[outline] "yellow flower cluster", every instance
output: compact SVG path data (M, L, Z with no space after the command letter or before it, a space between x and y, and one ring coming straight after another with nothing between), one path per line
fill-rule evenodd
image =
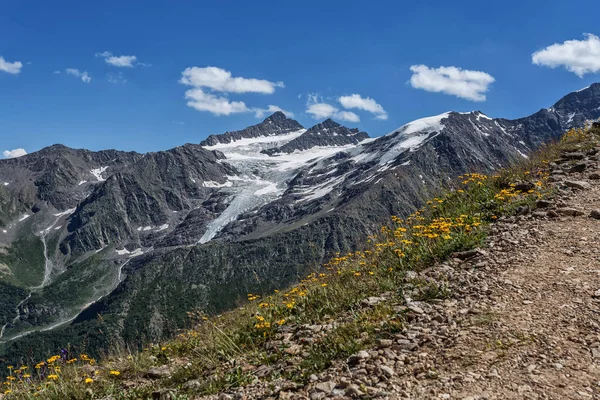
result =
M490 178L486 175L477 173L469 173L459 176L459 179L463 179L462 183L463 185L467 185L471 183L474 183L478 185L483 185L483 182Z
M582 128L572 128L564 134L560 140L564 142L569 141L581 141L585 139L586 137L586 132L587 131Z
M494 196L494 199L500 201L508 201L512 198L517 197L521 192L517 190L514 189L514 185L511 185L512 187L508 189L503 189Z
M36 374L34 376L27 372L29 366L23 365L16 369L14 366L7 366L9 373L2 385L1 393L7 395L13 393L28 393L33 396L40 396L47 390L52 390L52 385L61 380L63 368L77 368L83 365L94 365L97 361L85 354L81 354L79 358L73 357L66 359L58 355L53 355L45 361L41 361L35 365ZM90 384L96 381L90 377L84 375L81 379L86 384ZM108 374L115 377L120 375L120 372L116 370L111 370ZM95 370L93 375L100 376L102 371L99 370Z

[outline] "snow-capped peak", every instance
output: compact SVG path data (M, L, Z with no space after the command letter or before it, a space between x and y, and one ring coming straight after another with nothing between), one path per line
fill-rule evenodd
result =
M450 111L439 115L420 119L413 121L390 133L385 136L394 136L394 139L386 146L386 150L380 158L379 162L380 166L394 160L403 152L407 150L414 151L420 147L426 140L430 138L432 133L440 133L444 128L442 121L450 115Z
M403 136L407 136L417 132L421 134L434 132L443 129L443 125L441 123L442 120L450 115L450 112L445 112L445 113L434 116L418 119L408 123L385 136L396 134L398 133Z

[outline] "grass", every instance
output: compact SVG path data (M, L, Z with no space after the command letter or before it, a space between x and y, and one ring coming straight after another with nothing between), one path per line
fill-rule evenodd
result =
M151 398L154 391L171 391L174 398L184 399L196 394L209 394L249 384L262 374L266 380L282 377L304 383L311 374L326 370L335 360L342 359L401 331L404 323L403 314L396 312L389 304L402 302L406 290L413 299L424 301L447 298L452 294L445 285L424 280L414 273L445 259L455 252L472 249L483 245L488 226L500 218L514 214L519 207L533 207L536 200L553 193L546 187L547 165L564 151L582 149L597 145L600 130L584 129L568 131L561 141L544 147L523 163L490 176L475 173L463 175L453 189L430 201L422 208L404 220L396 217L375 236L367 239L364 250L348 254L339 254L291 288L271 293L248 294L248 302L235 310L216 316L209 316L200 311L189 311L190 328L166 343L148 345L144 352L128 354L120 350L98 363L84 355L72 355L67 352L44 362L38 367L25 365L10 369L4 388L9 398L79 399L111 397L117 399ZM313 324L331 324L331 329L325 330L297 351L292 351L284 337ZM151 381L143 378L150 367L168 365L171 370L170 377ZM387 293L387 300L373 307L365 307L361 302L366 298ZM26 373L31 370L37 371L37 375ZM480 323L484 325L489 321L482 319Z

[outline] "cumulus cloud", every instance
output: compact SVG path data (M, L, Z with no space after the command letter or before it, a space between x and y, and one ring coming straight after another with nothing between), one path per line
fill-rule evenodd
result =
M581 78L588 73L596 73L600 72L600 38L593 34L589 33L584 35L585 40L569 40L562 43L556 43L538 51L532 54L532 62L537 65L546 66L552 68L563 66L569 71L574 73Z
M17 61L13 62L9 62L5 60L1 55L0 57L0 71L15 75L20 73L21 70L23 65L21 62Z
M352 122L360 122L360 117L356 114L349 111L342 111L330 104L326 103L316 94L309 94L307 97L307 106L306 113L311 115L315 119L333 118L338 120Z
M81 71L77 69L73 68L68 68L64 71L68 74L79 78L85 83L89 83L91 82L91 78L88 73L87 71Z
M115 56L110 51L105 51L100 53L96 53L96 57L103 58L107 64L118 67L124 67L133 68L138 58L134 55L127 55Z
M214 91L232 93L254 93L273 94L276 87L284 88L283 82L273 82L266 80L250 78L236 77L232 77L232 72L216 67L188 67L182 73L182 77L180 83L190 86L201 88L208 88Z
M185 97L188 101L187 105L197 110L210 112L216 115L230 115L235 113L254 112L257 117L262 117L266 112L284 111L277 106L270 104L267 108L249 107L242 101L232 101L228 98L229 94L251 93L272 94L277 87L284 88L283 82L272 82L267 80L239 77L233 77L231 72L217 67L188 67L183 72L179 83L193 87L185 92ZM286 112L290 117L293 113Z
M369 97L364 98L358 94L351 94L353 95L343 96L339 97L338 100L343 107L347 109L358 109L362 110L367 111L376 115L376 119L385 120L388 118L387 114L383 107L379 104L373 99Z
M334 113L334 118L336 118L343 121L354 122L360 122L360 119L358 115L352 112L346 111L340 111L335 114Z
M5 158L15 158L23 156L27 154L26 150L22 148L18 148L16 149L3 151L3 154Z
M125 77L122 72L112 73L113 72L106 74L107 80L108 82L113 84L126 83L127 81Z
M430 68L424 65L414 65L409 68L413 73L410 79L410 83L412 87L432 92L439 92L452 95L472 101L486 101L485 93L488 91L489 87L495 80L492 76L485 72L472 70L464 70L454 66L434 68Z
M199 88L190 89L185 92L185 98L188 100L187 105L199 111L205 111L210 112L218 116L223 115L230 115L236 113L250 112L252 110L248 108L244 102L238 101L230 101L225 97L214 95L215 94L205 92Z
M312 115L313 118L318 119L329 118L335 115L339 110L335 107L329 104L325 103L314 103L307 105L306 112Z
M284 110L281 108L275 105L269 105L266 109L256 108L253 109L254 113L257 118L261 118L265 116L267 114L271 114L278 111L282 112L288 117L294 117L294 113L289 111Z

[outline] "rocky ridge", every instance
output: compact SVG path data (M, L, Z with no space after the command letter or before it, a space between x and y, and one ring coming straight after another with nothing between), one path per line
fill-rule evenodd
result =
M282 146L263 150L262 153L272 155L279 153L292 153L296 151L301 151L308 150L314 147L355 145L369 138L368 134L357 129L350 129L339 124L331 119L328 119L323 122L312 127L301 135Z

